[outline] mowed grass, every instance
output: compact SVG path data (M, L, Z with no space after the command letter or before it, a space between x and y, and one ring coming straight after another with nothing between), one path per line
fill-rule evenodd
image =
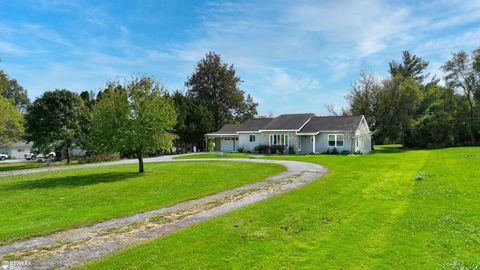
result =
M255 158L264 157L265 155L254 154L244 153L200 153L196 154L186 155L174 157L173 159L191 159L210 158Z
M42 165L42 163L36 162L25 162L11 163L7 163L4 161L5 162L0 162L0 172L3 172L17 170L31 169L36 168L40 168Z
M0 177L0 245L18 239L36 235L41 235L77 226L92 224L103 220L149 210L211 194L253 182L281 172L286 170L283 166L271 164L237 163L222 161L200 162L145 163L145 174L137 174L138 164L89 168L16 176Z
M43 162L37 161L17 162L9 163L8 161L0 162L0 172L6 172L10 171L23 170L41 168L45 167L45 163ZM73 161L69 164L66 163L66 161L58 161L54 162L49 165L50 167L63 166L69 166L78 165L78 161Z
M316 269L480 269L480 148L455 148L438 150L400 151L388 146L371 155L334 155L280 156L276 158L320 163L328 167L330 171L325 177L299 189L190 227L142 245L127 250L86 266L86 269Z

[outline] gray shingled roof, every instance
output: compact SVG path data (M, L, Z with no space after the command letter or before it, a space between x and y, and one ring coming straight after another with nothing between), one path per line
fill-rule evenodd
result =
M257 131L264 128L273 118L253 118L255 119L250 119L241 124L238 131Z
M277 117L273 119L266 125L261 129L264 130L284 130L288 129L297 130L301 128L309 118L316 116L312 113L308 113L306 114L284 114Z
M214 135L219 134L228 135L236 135L237 132L246 131L273 130L297 130L302 128L298 133L316 133L320 131L352 131L356 129L360 123L362 116L326 116L318 117L313 114L286 114L273 118L256 118L248 120L241 124L226 124L219 130L207 135Z
M360 123L362 116L326 116L322 117L315 117L311 118L309 122L298 132L301 133L315 133L319 131L341 131L345 130L352 131L356 129Z
M209 135L220 134L236 135L236 132L239 131L241 124L226 124L219 130L215 132L209 133L208 133Z

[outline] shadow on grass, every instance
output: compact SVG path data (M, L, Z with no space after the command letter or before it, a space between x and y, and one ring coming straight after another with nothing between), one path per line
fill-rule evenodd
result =
M396 145L385 145L375 146L374 149L374 153L401 153L406 151L403 147L403 146L399 144L394 144Z
M11 190L42 189L54 188L61 187L78 187L102 183L109 183L123 181L140 176L138 173L130 172L126 172L124 173L106 173L87 175L73 176L69 176L50 178L43 179L37 180L32 180L17 182L11 184L0 188L0 190L6 191Z
M38 168L42 165L38 164L33 164L17 165L13 165L1 164L0 168L0 172L10 171L15 170L22 170L27 169Z

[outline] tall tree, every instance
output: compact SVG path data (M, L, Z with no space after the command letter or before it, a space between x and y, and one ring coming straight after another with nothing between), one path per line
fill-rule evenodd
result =
M470 56L466 52L462 51L452 54L452 58L445 63L442 67L442 69L446 74L444 78L447 86L455 90L462 92L468 103L468 116L470 123L468 132L469 132L471 139L471 143L475 144L476 136L479 136L479 123L480 101L480 48L475 49Z
M30 101L27 94L27 90L22 87L16 80L9 77L4 71L0 70L0 94L7 99L12 99L15 107L21 112L25 112L26 108L30 103Z
M349 93L346 97L349 107L349 114L356 115L364 115L371 129L375 130L377 125L376 116L377 109L378 105L378 94L381 90L381 86L372 74L368 74L364 72L361 72L359 80L352 85Z
M256 113L257 104L253 102L252 97L245 99L244 91L240 87L242 80L237 76L233 65L229 65L223 62L219 54L212 52L208 52L204 58L197 63L196 70L187 80L185 84L188 89L187 95L195 97L212 112L213 120L213 128L218 129L226 123L237 121Z
M81 130L81 124L84 118L85 107L83 102L79 95L68 90L64 90L47 91L42 96L35 100L33 104L27 108L27 112L25 116L26 120L26 140L34 142L34 147L41 152L45 153L53 149L65 153L69 164L70 158L69 152L74 144L78 144Z
M383 90L379 92L378 101L378 109L376 115L376 119L378 123L378 127L376 133L389 142L398 142L404 144L413 131L414 121L417 111L422 99L421 88L419 84L411 77L405 78L398 74L396 77L390 78L383 81L382 86Z
M178 143L187 150L191 150L194 146L203 148L205 146L204 135L212 130L212 114L207 108L194 97L184 95L177 90L173 95L173 100L177 113L177 123L175 127L176 134L178 135Z
M92 134L90 146L97 151L116 151L126 153L136 154L139 164L139 172L144 173L143 156L158 151L167 151L171 149L175 137L173 130L176 123L176 113L172 100L167 94L165 88L159 86L158 82L150 77L142 76L134 78L123 85L113 82L108 87L108 91L104 91L100 98L94 106L92 114L93 118L91 130Z
M455 121L457 110L458 99L452 89L446 88L439 86L432 86L427 89L423 104L424 108L422 110L416 123L414 136L410 139L409 145L420 147L439 146L443 147L448 146L452 146L459 142L456 132L460 126L459 123L462 121ZM464 128L459 129L464 131Z
M23 125L24 120L22 115L14 106L11 101L1 96L0 97L0 143L4 143L13 142L19 140L24 130Z
M423 74L429 63L421 58L411 54L409 51L403 51L402 56L402 63L399 63L393 60L389 62L389 71L391 76L394 77L401 75L403 78L412 77L417 83L422 84L424 80L429 74Z

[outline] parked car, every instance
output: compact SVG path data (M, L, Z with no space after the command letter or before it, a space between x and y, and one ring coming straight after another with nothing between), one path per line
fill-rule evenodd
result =
M6 154L0 154L0 160L2 161L8 159L9 156Z
M32 152L24 155L24 158L27 160L35 160L37 158L52 158L56 156L55 152L51 152L46 155L40 154L37 155L36 153Z

